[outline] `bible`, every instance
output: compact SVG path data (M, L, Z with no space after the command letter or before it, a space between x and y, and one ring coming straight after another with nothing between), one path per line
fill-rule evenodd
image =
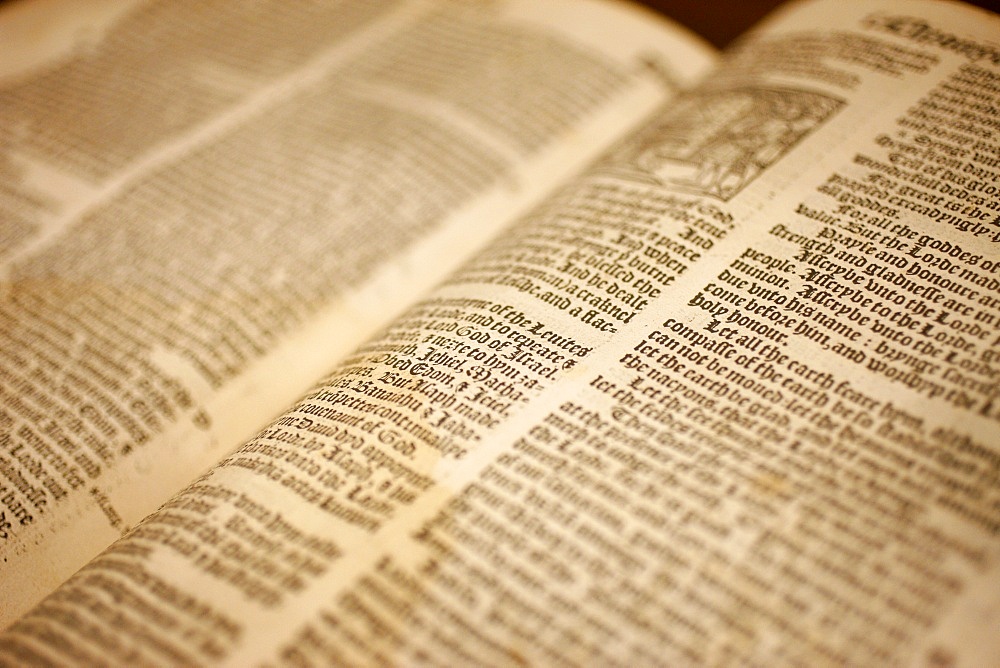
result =
M0 6L0 514L0 665L460 665L996 665L1000 652L1000 18L959 2L812 0L788 3L721 52L651 12L606 0L496 0L279 3L23 0Z

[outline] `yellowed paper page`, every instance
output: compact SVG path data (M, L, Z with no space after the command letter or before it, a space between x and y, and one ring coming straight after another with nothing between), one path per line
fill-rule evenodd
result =
M298 404L85 568L10 630L2 645L12 659L289 664L624 664L989 665L997 661L997 451L994 400L996 198L993 183L996 18L943 3L835 2L807 4L747 40L715 74L606 152L591 168L532 211L348 358Z
M571 2L324 2L289 10L287 3L199 3L12 3L0 15L5 60L0 69L0 420L4 440L0 455L0 623L6 624L152 510L288 407L318 376L456 266L511 218L582 165L709 64L712 55L692 38L606 4Z

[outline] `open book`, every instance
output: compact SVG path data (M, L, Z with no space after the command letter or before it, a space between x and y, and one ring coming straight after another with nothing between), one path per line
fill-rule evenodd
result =
M0 9L0 627L0 663L573 665L997 665L1000 653L1000 21L995 15L953 3L830 0L791 5L721 55L650 14L620 3L574 0L262 2L26 0Z

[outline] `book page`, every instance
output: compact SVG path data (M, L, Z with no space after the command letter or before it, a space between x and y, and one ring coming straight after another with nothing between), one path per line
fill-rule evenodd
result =
M1000 448L996 428L1000 214L996 113L1000 76L996 17L948 3L829 1L789 10L742 42L703 84L652 115L636 133L610 147L586 172L540 204L340 364L296 406L143 522L12 627L1 645L13 659L300 665L443 664L760 665L988 665L998 663Z
M0 70L0 408L0 623L6 623L301 396L319 375L468 255L506 220L583 163L709 64L711 53L682 31L594 2L317 2L290 12L284 3L199 2L24 2L5 5L0 24L5 59Z

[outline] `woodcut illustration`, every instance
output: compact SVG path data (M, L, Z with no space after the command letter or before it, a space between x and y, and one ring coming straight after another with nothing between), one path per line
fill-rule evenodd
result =
M612 157L613 170L652 184L665 185L727 201L738 193L752 180L826 120L844 104L842 100L816 92L796 89L751 87L734 89L701 91L685 97L679 104L675 104L659 123L654 124L623 147Z

